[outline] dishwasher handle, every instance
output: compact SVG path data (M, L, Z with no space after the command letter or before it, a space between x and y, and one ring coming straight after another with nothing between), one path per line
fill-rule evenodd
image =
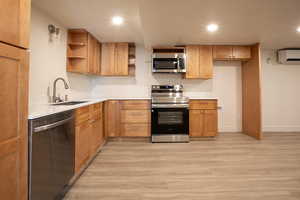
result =
M36 133L51 129L64 124L68 122L74 118L73 116L71 117L66 119L50 124L34 128L34 133Z

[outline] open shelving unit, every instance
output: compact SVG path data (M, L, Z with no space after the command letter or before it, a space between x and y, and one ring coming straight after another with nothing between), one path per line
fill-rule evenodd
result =
M68 32L67 53L67 71L70 72L78 72L87 71L88 62L87 58L88 54L88 32L83 29L70 29Z

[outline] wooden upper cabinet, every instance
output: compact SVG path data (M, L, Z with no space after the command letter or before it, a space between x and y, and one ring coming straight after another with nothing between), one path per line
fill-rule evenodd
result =
M31 0L0 0L0 17L1 21L0 26L0 41L6 43L16 46L24 48L29 48L30 28L30 16Z
M102 45L101 60L101 75L106 76L128 76L130 75L129 70L129 43L105 43Z
M118 43L116 44L115 53L115 74L121 76L125 76L129 75L128 73L128 69L129 51L129 47L128 43Z
M101 62L101 75L106 76L113 75L115 72L115 50L116 46L115 43L104 43L102 44L101 57L102 57Z
M251 50L250 46L233 46L233 59L235 59L246 60L251 59Z
M246 60L251 59L251 48L248 46L241 46L223 45L215 45L213 49L213 58L216 60Z
M100 62L101 54L100 56L101 49L101 45L95 37L94 37L90 34L88 34L88 72L89 74L98 75L100 74Z
M188 78L198 78L200 75L200 59L199 50L198 46L194 45L192 46L186 46L186 50L187 62L186 61L187 67L187 71L185 77Z
M68 32L67 58L67 71L69 72L87 74L98 75L100 74L101 44L95 37L83 29L69 29Z
M23 200L27 199L27 177L28 171L27 167L28 163L28 136L27 132L28 104L28 75L29 65L28 52L22 49L0 43L0 77L1 81L0 88L0 112L2 115L0 122L0 127L1 131L0 138L0 189L1 199L18 200ZM1 0L1 11L3 5ZM5 10L7 15L10 13Z
M197 78L202 79L209 79L213 77L213 61L212 54L213 56L212 50L212 46L204 46L193 45L189 46L186 46L187 64L187 71L185 75L185 78L189 79L193 79Z
M217 60L228 60L232 59L232 46L226 45L217 45L219 46L214 46L213 51L213 58Z

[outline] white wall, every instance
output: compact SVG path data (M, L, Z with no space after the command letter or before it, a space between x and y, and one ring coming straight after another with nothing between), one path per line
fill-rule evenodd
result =
M241 131L241 73L240 62L216 62L214 71L215 75L213 80L183 80L180 75L172 74L152 74L151 69L151 53L142 46L137 46L136 77L102 77L94 78L92 85L93 85L92 95L95 97L101 96L106 97L150 97L150 87L154 84L184 84L185 95L192 97L217 97L219 100L219 104L222 108L219 112L219 127L220 131L236 132Z
M263 131L273 131L277 132L284 131L300 131L300 102L299 104L300 96L300 65L281 65L276 62L276 55L275 51L269 50L264 50L262 56L262 99L263 121ZM270 59L269 64L267 61L269 57Z
M58 93L62 95L67 94L72 98L85 98L89 96L91 92L90 78L85 76L68 73L66 73L66 29L53 20L43 12L41 12L38 8L34 7L32 8L31 25L31 36L30 47L31 51L30 58L30 71L29 94L29 101L30 105L35 104L41 104L48 103L48 98L47 93L49 86L51 91L53 82L58 77L62 77L66 79L70 86L70 90L66 91L65 90L62 83L58 81ZM60 38L55 39L51 42L49 39L48 28L48 24L53 24L57 26L61 29L61 33Z

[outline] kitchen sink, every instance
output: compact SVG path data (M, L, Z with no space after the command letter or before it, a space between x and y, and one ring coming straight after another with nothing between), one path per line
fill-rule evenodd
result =
M89 101L70 101L66 102L64 102L53 104L50 105L54 106L60 106L71 105L75 105L88 102Z

